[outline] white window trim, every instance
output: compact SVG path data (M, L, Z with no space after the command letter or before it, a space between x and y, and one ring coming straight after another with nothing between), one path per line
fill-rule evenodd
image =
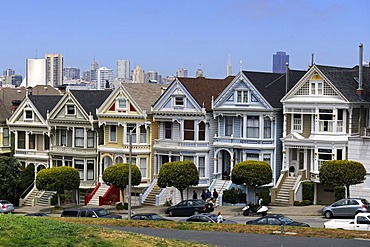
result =
M242 105L249 104L250 102L250 95L249 90L245 90L244 88L244 90L238 89L239 90L235 90L235 104L244 104ZM238 93L240 92L242 93L241 98L241 102L238 102ZM247 94L247 102L244 102L244 95Z
M24 111L24 121L33 121L34 119L34 111L33 113L32 109L28 108L25 108ZM32 114L32 118L27 118L27 116L26 112L31 112Z
M183 96L174 96L173 100L174 98L174 104L173 102L174 106L175 107L185 107L185 97ZM181 97L182 101L182 105L178 104L176 104L176 99L180 99Z
M304 132L303 131L303 114L295 113L293 115L292 113L291 126L291 132L300 133ZM300 121L301 119L300 128L298 131L298 129L294 129L294 115L300 115Z
M116 101L116 110L121 111L127 111L128 107L127 109L127 99L123 98L117 98ZM119 103L120 101L121 100L125 100L126 104L125 102L125 107L123 108L121 108Z
M66 110L65 115L68 116L76 116L76 106L75 105L67 104L65 108L66 109L65 112ZM68 111L68 107L73 107L74 109L74 113L73 114L69 114Z
M108 133L109 131L108 136L108 142L111 143L117 143L118 129L116 125L107 125L109 126L108 129ZM111 140L111 126L115 126L116 128L115 140Z
M314 95L320 96L324 95L324 81L322 80L309 80L309 95ZM319 89L319 84L321 84L321 92L320 94L318 93ZM314 86L314 90L315 90L314 94L312 94L313 87L312 89L313 84Z

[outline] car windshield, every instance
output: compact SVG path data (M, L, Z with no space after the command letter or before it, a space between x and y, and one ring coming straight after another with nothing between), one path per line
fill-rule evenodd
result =
M284 225L289 224L293 222L294 221L289 218L285 217L280 217L278 218Z
M0 203L3 204L12 204L8 201L4 200L0 200Z
M99 209L101 210L97 210L96 212L99 217L108 215L109 214L107 210L103 209Z
M151 218L154 220L160 220L164 218L158 215L154 214L150 216L152 217Z
M370 204L366 199L361 199L361 202L364 204Z

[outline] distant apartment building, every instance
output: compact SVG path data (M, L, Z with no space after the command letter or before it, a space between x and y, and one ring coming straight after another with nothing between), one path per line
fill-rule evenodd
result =
M107 80L109 83L113 83L113 70L106 67L102 67L97 70L97 80L98 82L97 89L105 88Z
M7 85L13 87L19 87L21 84L23 79L22 75L13 75L9 76L6 76L5 79L5 85ZM3 85L4 87L4 84Z
M63 55L61 54L45 54L45 62L46 68L45 66L46 78L46 84L52 86L56 88L61 85L63 84Z
M120 80L129 80L130 78L130 61L128 60L118 60L117 63L117 79Z
M79 68L71 67L66 67L64 68L63 69L63 79L66 80L73 80L80 79L80 70Z
M136 83L144 83L145 78L144 73L144 71L140 68L141 67L137 65L133 71L132 78L133 82Z
M90 79L89 81L93 82L97 82L98 80L98 71L99 67L98 63L94 59L90 66Z
M153 71L148 71L145 75L145 82L148 83L159 83L161 81L161 77L158 73L157 71L151 70Z
M188 70L184 68L179 68L176 73L176 77L188 77Z
M280 73L282 74L286 72L286 66L287 62L289 65L289 55L286 54L286 52L279 51L274 54L273 57L273 73Z
M26 59L26 78L25 83L26 83L25 87L33 87L37 85L45 85L46 80L46 76L45 69L46 69L45 64L45 59L41 59L35 58L37 59Z
M5 77L15 75L15 71L11 69L7 69L3 71L3 76Z

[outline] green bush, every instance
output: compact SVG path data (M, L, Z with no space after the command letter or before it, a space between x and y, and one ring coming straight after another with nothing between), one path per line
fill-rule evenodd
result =
M302 199L304 200L308 200L313 201L314 197L314 183L310 181L307 181L302 183Z
M223 193L222 198L223 202L234 204L238 202L238 194L236 189L234 188L229 189L231 190L224 190Z
M116 210L128 210L128 203L124 203L123 205L120 201L120 203L117 203L116 206Z
M263 202L261 203L266 206L269 205L270 201L271 203L271 198L269 192L270 191L265 190L267 191L262 191L258 193L258 197L261 198L262 198Z
M301 201L294 201L294 206L306 206L311 205L314 203L310 200L303 200Z
M57 205L58 203L58 198L57 194L54 194L51 199L51 205ZM66 200L67 196L64 194L60 194L60 198L61 204L64 204Z
M337 201L341 199L345 198L345 187L343 186L335 186L334 189L334 193L335 201Z

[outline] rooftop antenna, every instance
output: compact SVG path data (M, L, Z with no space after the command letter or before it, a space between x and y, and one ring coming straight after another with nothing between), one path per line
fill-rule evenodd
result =
M311 66L315 65L314 64L314 53L312 53L311 56Z

